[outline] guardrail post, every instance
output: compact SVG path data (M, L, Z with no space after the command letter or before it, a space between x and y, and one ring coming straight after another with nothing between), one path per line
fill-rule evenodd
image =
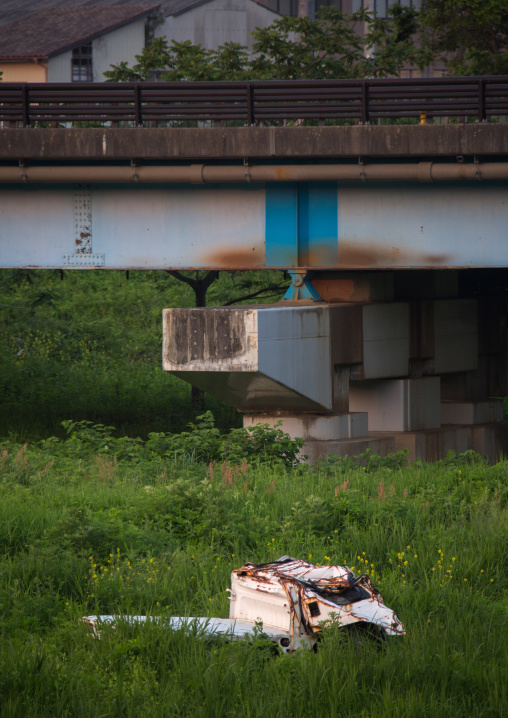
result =
M478 121L482 122L486 121L485 94L485 79L481 77L478 81Z
M368 99L368 84L366 80L363 80L361 86L361 98L362 106L361 108L362 124L370 124L370 119Z
M30 114L29 109L30 111L29 98L29 85L24 85L22 89L22 127L30 127Z
M134 87L134 99L135 119L135 123L138 128L143 126L142 112L141 93L141 87L138 82Z
M246 86L247 122L248 126L251 126L255 124L254 104L253 97L253 90L252 83L248 83Z

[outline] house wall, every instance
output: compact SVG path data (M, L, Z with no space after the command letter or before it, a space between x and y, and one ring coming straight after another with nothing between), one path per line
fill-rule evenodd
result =
M145 44L145 19L141 19L114 31L98 37L92 41L93 81L98 82L104 81L103 71L109 70L111 64L118 64L122 61L126 61L130 66L136 62L135 55L141 53ZM48 82L72 82L72 51L67 51L49 59L48 68Z
M97 38L92 42L93 72L93 82L101 82L105 80L103 73L110 68L110 64L118 64L122 61L126 61L130 66L136 63L135 55L140 54L145 46L145 20L141 19Z
M180 42L188 40L207 49L215 49L227 41L235 42L247 46L250 51L252 47L252 31L257 27L266 27L281 16L250 0L212 0L204 4L180 15L166 17L164 24L158 27L155 33L156 37L166 36L168 41L176 40Z
M71 82L71 67L72 51L67 51L56 56L49 58L48 65L48 82Z
M1 76L2 81L7 82L46 82L46 75L47 67L33 62L27 62L25 63L0 63L0 73L4 73Z

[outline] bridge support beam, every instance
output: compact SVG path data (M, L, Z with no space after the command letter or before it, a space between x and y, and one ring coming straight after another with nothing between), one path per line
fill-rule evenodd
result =
M282 430L305 441L304 451L312 462L328 455L356 455L368 448L380 455L406 448L410 459L438 460L451 451L476 450L494 461L508 452L508 422L503 422L503 401L499 397L508 394L508 348L506 298L490 279L486 293L484 275L446 271L356 273L324 272L312 281L327 302L282 302L276 305L164 310L163 368L229 403L244 414L244 426L281 423Z

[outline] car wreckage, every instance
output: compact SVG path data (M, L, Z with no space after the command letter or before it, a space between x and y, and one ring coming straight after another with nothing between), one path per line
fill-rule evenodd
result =
M384 604L381 594L372 584L370 578L364 574L356 576L348 566L317 566L301 560L285 556L273 562L261 564L248 563L232 572L231 579L229 618L183 617L162 618L141 616L88 616L81 619L89 626L95 636L100 636L101 626L123 621L129 624L156 622L169 629L190 631L208 637L225 637L231 640L247 639L260 634L279 645L284 652L291 653L297 648L314 648L324 625L334 622L340 626L362 625L377 632L380 637L405 635L406 630L393 611Z

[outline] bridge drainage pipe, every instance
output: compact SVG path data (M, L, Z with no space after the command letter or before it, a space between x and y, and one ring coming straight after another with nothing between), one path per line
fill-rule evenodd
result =
M508 180L508 162L486 163L442 163L420 162L401 164L265 165L208 165L198 164L183 166L38 166L0 166L0 183L88 183L92 184L111 183L190 183L197 184L210 183L322 181L412 181L419 182L473 180Z

